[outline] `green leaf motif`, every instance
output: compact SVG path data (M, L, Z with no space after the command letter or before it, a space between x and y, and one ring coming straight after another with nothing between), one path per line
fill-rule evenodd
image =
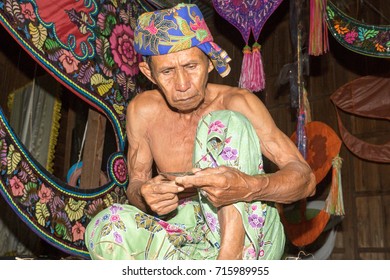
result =
M42 226L45 226L47 219L50 215L50 213L48 209L46 204L43 204L38 202L36 205L35 215L39 224Z
M8 175L12 174L21 160L21 154L15 150L15 147L11 144L9 147L8 153L7 156L7 168L8 166L7 173Z
M61 47L57 41L49 38L45 41L45 45L44 45L46 50L50 53L56 52L55 51L60 49Z
M114 225L115 227L121 230L124 230L125 232L126 228L126 227L124 223L122 223L124 222L120 220L114 223Z
M367 30L369 31L365 32L364 37L367 39L374 38L379 32L375 30Z
M143 214L136 214L135 219L136 223L138 228L143 228L149 231L150 232L157 232L161 230L162 230L162 228L155 220L155 219L147 215L142 213Z
M55 226L55 231L58 236L62 237L66 236L67 230L65 225L60 223L57 223Z
M101 31L101 34L105 36L107 36L111 34L112 30L112 26L116 25L117 21L115 17L111 14L107 16L104 27L104 30Z
M29 26L29 30L32 37L32 42L37 49L43 52L43 47L48 34L47 29L41 24L40 24L37 26L33 25L35 24L30 23Z
M104 225L101 232L101 237L103 237L109 235L113 228L113 227L112 223L108 223Z
M333 19L335 15L333 10L332 10L328 5L326 9L327 11L328 17L329 19Z

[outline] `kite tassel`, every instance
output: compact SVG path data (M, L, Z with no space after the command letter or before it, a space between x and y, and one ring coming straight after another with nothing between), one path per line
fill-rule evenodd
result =
M261 45L256 42L255 42L252 47L252 74L251 85L251 89L253 92L257 92L263 90L265 87L265 76L262 58L261 51Z
M330 190L325 202L325 211L331 215L344 216L345 214L343 201L342 184L341 175L342 157L336 156L332 162L332 181Z
M243 88L250 89L251 80L252 76L251 70L252 66L251 65L252 61L251 57L252 55L252 51L249 45L246 45L243 49L243 60L242 64L240 77L239 82L239 87Z

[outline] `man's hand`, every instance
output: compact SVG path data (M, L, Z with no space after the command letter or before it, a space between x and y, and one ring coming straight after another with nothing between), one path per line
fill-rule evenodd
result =
M209 200L215 207L218 207L235 203L239 201L251 202L252 189L250 187L249 181L252 177L234 168L222 166L220 167L203 169L204 170L194 169L195 175L181 177L177 177L175 181L178 185L181 185L185 188L200 188L206 193Z
M141 194L146 203L152 211L158 215L165 215L175 210L178 206L178 193L182 192L185 189L182 187L177 185L174 181L170 181L160 175L159 175L144 183L141 188Z

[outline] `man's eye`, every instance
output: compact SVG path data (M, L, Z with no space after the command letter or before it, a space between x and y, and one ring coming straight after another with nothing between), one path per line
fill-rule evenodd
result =
M170 69L166 69L160 72L165 75L172 73L171 72L173 71Z
M185 67L190 70L191 70L195 69L197 65L195 64L190 64Z

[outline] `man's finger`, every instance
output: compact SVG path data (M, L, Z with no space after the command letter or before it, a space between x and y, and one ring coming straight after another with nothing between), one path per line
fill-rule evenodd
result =
M199 173L192 176L188 176L180 177L176 178L176 183L182 185L186 188L188 188L192 187L196 188L213 185L218 185L219 182L220 184L220 178L214 174L212 175L198 175Z
M171 193L176 194L183 191L185 189L181 186L178 186L174 181L170 181L172 182L161 183L153 185L153 187L152 188L154 193L163 194L167 193Z

